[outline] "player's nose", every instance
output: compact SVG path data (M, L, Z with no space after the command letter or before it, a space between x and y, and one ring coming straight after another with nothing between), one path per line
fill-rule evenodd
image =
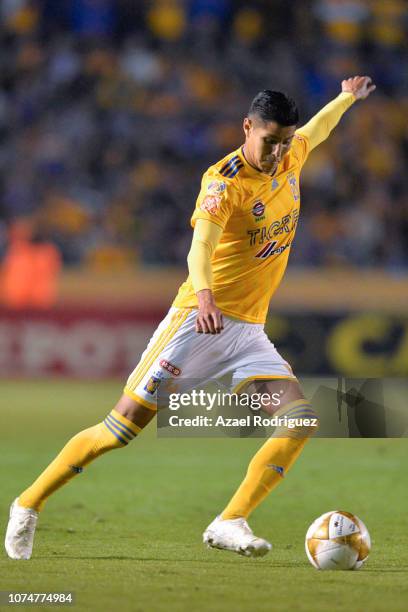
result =
M273 146L272 150L276 158L280 158L281 157L282 149L283 146L282 143L277 143Z
M282 154L282 143L277 143L273 146L272 151L273 155L276 161L278 162L281 160Z

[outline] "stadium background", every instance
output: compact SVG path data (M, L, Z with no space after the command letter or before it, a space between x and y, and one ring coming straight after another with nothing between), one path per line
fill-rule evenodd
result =
M235 0L4 0L0 1L0 350L1 514L3 531L10 501L40 473L70 436L102 419L119 397L121 386L185 276L191 233L189 221L203 170L242 142L241 121L255 92L266 87L287 90L298 102L303 123L337 93L343 77L368 73L378 85L375 94L349 111L329 140L312 153L302 175L302 214L286 278L273 300L267 326L272 339L299 374L347 376L406 376L408 367L408 290L407 113L408 109L407 10L404 0L279 0L244 2ZM158 439L152 426L131 446L101 458L74 483L53 496L41 518L32 561L20 564L0 556L0 590L76 591L78 610L120 609L127 611L247 610L317 612L407 610L406 440L312 440L290 475L250 519L255 532L273 541L273 553L258 563L203 549L199 535L236 487L260 441L248 439ZM313 519L333 507L351 510L365 521L374 540L373 552L364 571L336 574L315 572L304 557L303 534Z
M299 374L406 375L408 367L407 285L408 245L407 161L408 143L406 116L408 110L407 19L405 2L398 0L232 2L228 0L161 0L136 3L130 0L8 0L1 3L0 180L0 253L2 268L0 326L0 376L42 376L56 373L86 377L123 376L131 369L186 274L186 258L191 238L189 221L203 170L242 142L241 123L253 94L265 87L283 89L297 99L303 123L338 92L343 76L370 74L378 86L375 95L346 115L332 137L312 154L302 176L302 215L286 278L273 301L267 330Z

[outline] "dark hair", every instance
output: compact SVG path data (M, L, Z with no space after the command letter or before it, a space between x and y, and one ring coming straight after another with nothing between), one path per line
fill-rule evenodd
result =
M284 127L295 125L299 122L299 113L295 102L292 98L281 92L269 90L263 90L256 95L251 104L249 109L248 116L256 115L265 122L274 121Z

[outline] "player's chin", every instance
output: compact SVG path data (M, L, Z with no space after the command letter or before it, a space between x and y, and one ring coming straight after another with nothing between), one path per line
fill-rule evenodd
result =
M274 172L276 170L277 164L269 164L261 161L260 168L263 173L270 174Z

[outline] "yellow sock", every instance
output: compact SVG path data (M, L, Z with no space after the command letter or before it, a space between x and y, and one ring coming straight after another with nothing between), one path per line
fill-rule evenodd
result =
M99 456L112 449L126 446L141 430L137 425L113 409L103 422L78 433L68 442L58 455L30 487L21 494L18 501L21 506L40 511L48 497L55 491L61 487L76 475L82 472L83 468Z
M235 519L241 517L247 518L250 514L271 491L275 487L279 484L299 455L310 436L316 431L317 427L309 427L297 426L293 428L281 427L275 431L274 435L261 447L250 462L245 478L220 516L224 519ZM304 400L298 400L277 411L274 416L285 416L292 419L310 419L317 417L310 405Z

